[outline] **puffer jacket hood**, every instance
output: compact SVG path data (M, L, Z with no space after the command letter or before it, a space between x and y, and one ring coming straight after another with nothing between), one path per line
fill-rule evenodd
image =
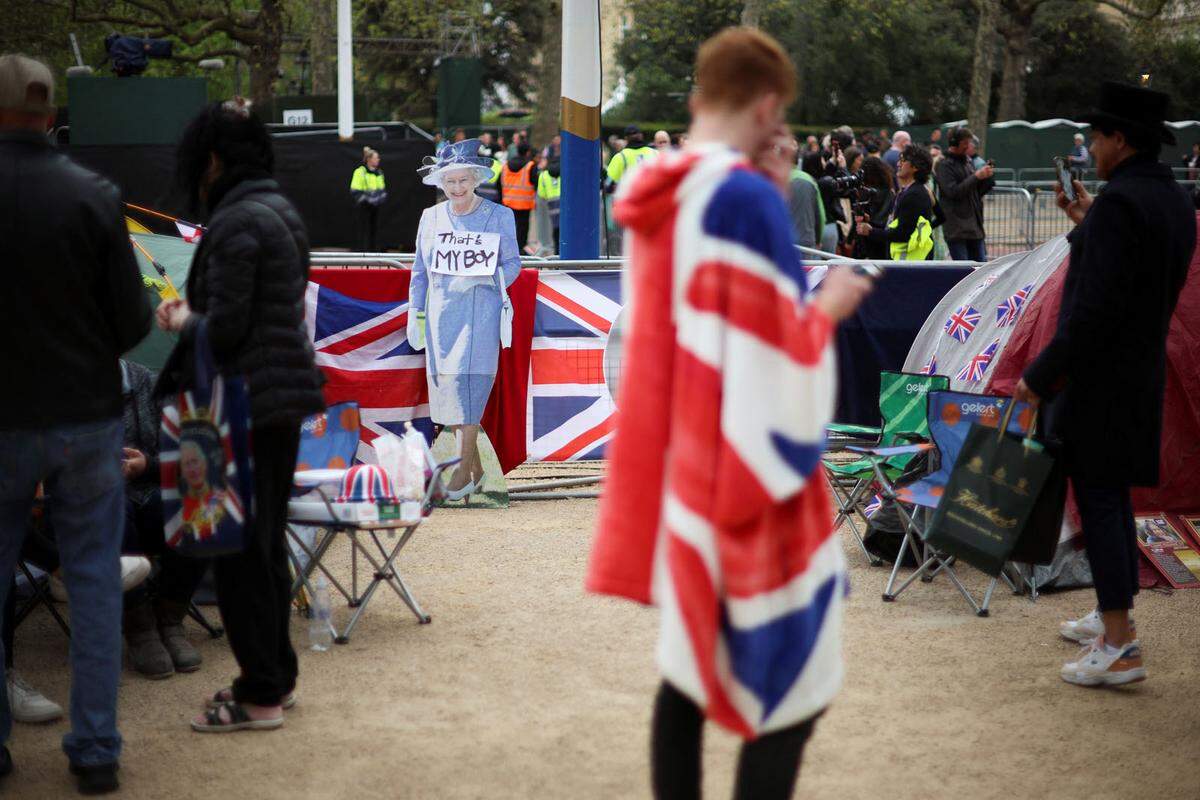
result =
M207 318L208 336L218 366L245 376L249 384L253 426L294 426L324 407L322 392L323 376L316 366L314 353L304 322L304 304L309 268L309 245L306 229L296 209L282 194L274 179L246 179L228 186L215 205L210 224L194 256L186 291L192 311ZM165 368L157 393L167 392L178 378ZM195 334L193 322L183 331L186 340Z

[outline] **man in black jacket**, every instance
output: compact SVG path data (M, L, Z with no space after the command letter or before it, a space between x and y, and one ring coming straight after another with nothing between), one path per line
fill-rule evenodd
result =
M1055 337L1026 370L1015 392L1017 399L1049 401L1045 416L1048 438L1061 440L1061 457L1073 484L1098 601L1097 610L1081 619L1062 624L1063 636L1090 645L1078 660L1063 665L1062 679L1082 685L1116 685L1145 679L1140 647L1129 615L1138 586L1138 552L1130 493L1131 486L1155 486L1158 481L1168 326L1196 245L1196 217L1185 191L1176 183L1169 168L1156 161L1163 143L1174 144L1173 134L1163 125L1168 105L1167 95L1136 87L1105 83L1100 110L1080 119L1092 124L1092 152L1100 178L1109 183L1094 201L1077 181L1072 182L1077 199L1069 202L1059 187L1058 204L1078 226L1067 236L1072 250Z
M987 164L976 170L967 153L974 135L968 128L960 126L952 130L948 137L949 146L935 170L935 177L940 195L940 205L945 218L943 231L951 259L983 262L986 258L983 220L983 197L995 187L992 165Z
M122 476L122 392L118 358L149 331L151 311L125 228L119 191L114 186L52 149L45 134L53 122L53 78L47 66L22 56L0 55L0 238L6 253L0 265L0 326L5 344L0 351L0 373L21 383L0 394L0 599L4 600L39 483L45 487L49 515L53 518L71 607L72 729L62 743L83 791L114 791L122 740L116 728L116 701L121 662L121 581L119 559L124 513L124 482ZM12 727L6 698L0 694L0 776L12 769L4 744Z

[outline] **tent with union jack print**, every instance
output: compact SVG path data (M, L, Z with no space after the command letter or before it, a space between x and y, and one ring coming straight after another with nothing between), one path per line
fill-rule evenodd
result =
M991 371L1008 340L1022 323L1022 310L1043 283L1067 256L1068 248L1065 237L1058 237L1032 251L1004 256L977 269L953 288L932 311L914 342L904 366L906 371L945 375L950 378L952 390L983 393L988 385Z

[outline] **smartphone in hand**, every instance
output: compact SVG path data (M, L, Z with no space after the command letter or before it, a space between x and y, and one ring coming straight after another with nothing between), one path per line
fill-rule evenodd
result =
M1076 197L1071 176L1063 157L1056 157L1053 159L1059 183L1062 187L1064 194L1069 202L1074 202Z

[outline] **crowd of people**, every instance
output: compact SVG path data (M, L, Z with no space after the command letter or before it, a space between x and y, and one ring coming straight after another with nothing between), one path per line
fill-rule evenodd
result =
M633 240L629 277L639 302L631 310L617 430L588 578L590 590L662 605L661 673L652 720L652 781L657 798L698 797L703 722L709 718L742 736L735 797L790 798L806 744L843 679L840 631L847 576L818 463L837 388L830 349L838 326L876 288L873 279L848 269L831 270L812 298L793 245L902 261L935 258L938 235L952 259L986 261L982 203L995 179L969 128L957 127L921 146L903 131L860 137L844 126L799 145L783 117L798 88L795 69L778 42L755 28L732 28L703 44L698 55L691 127L679 138L627 128L608 157L605 185L619 188L613 216ZM209 222L190 269L186 294L151 306L128 240L118 189L51 147L54 81L47 66L22 56L0 55L0 228L9 251L0 316L9 344L0 360L8 374L36 376L0 401L0 602L11 622L14 567L23 560L62 577L71 617L71 727L62 744L83 793L115 791L122 744L115 713L125 633L134 670L154 679L202 668L182 628L195 588L211 566L221 615L240 674L201 699L191 729L206 733L277 729L296 700L298 661L289 636L291 586L284 529L303 419L324 408L321 374L303 323L309 247L305 225L274 179L272 138L244 100L210 103L189 123L178 146L176 179L193 210ZM1061 630L1087 648L1060 673L1068 683L1117 685L1146 678L1130 613L1138 586L1130 487L1157 482L1167 325L1195 246L1195 211L1158 156L1164 140L1165 95L1119 86L1092 116L1092 155L1109 188L1095 199L1076 181L1072 200L1059 187L1058 204L1076 224L1057 335L1017 386L1016 397L1042 407L1074 486L1096 585L1098 609ZM483 474L475 438L513 322L508 293L529 243L530 213L547 182L556 196L562 145L557 136L538 151L523 130L511 139L457 132L420 171L445 197L421 215L406 337L425 356L431 417L457 434L463 458L447 488L452 499L476 492ZM185 558L164 545L156 424L163 404L186 388L201 339L223 369L247 378L252 425L254 511L244 550L207 560ZM0 780L14 770L7 743L15 720L51 719L62 710L13 673L12 624L1 642L7 691L0 699ZM369 244L385 184L377 153L367 148L350 182ZM161 376L121 359L154 325L179 337ZM467 270L453 256L459 239L486 259ZM1099 443L1093 434L1114 418L1132 421ZM1113 371L1131 378L1119 394L1102 386Z
M934 129L929 142L920 146L904 131L857 134L850 126L839 126L820 140L811 134L802 145L793 138L785 147L797 166L791 175L789 205L796 244L811 249L863 259L987 261L983 198L995 187L994 166L977 155L978 139L965 125L949 129L944 145L941 129Z

